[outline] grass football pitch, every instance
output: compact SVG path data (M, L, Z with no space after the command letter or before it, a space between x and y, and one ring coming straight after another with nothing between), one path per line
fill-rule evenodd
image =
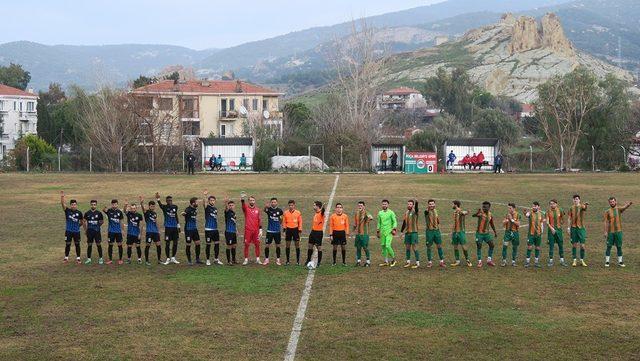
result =
M587 215L587 268L547 268L546 233L542 249L543 269L473 267L404 269L404 244L398 235L393 244L400 265L392 269L376 267L381 260L380 247L372 232L371 244L373 268L353 268L355 253L351 239L346 252L350 267L331 267L330 244L325 240L323 264L316 273L297 348L296 360L378 359L383 360L429 359L638 359L640 354L640 248L638 244L640 205L634 205L623 215L625 269L615 267L615 247L611 269L603 267L605 246L602 217L609 196L638 203L640 190L638 174L512 175L341 175L338 181L333 203L342 202L351 217L359 200L366 200L369 212L377 214L381 198L388 198L399 219L406 208L406 199L417 195L423 210L428 198L436 198L442 222L444 249L447 266L452 260L450 203L454 199L463 199L463 209L476 210L484 199L492 202L501 241L503 235L501 224L508 201L527 207L536 199L545 207L550 198L558 198L562 208L569 209L572 194L578 193L591 205ZM237 201L241 191L257 195L259 207L275 195L284 209L287 199L295 199L303 216L303 260L314 199L327 202L337 175L239 175L203 176L128 174L0 174L0 313L0 360L98 359L103 360L174 359L283 359L308 272L305 267L249 266L194 267L153 265L98 266L95 245L93 266L62 264L64 245L64 216L59 204L59 191L64 189L69 198L77 199L82 212L88 209L89 200L97 198L101 208L113 198L135 200L141 194L149 201L157 190L162 196L170 194L182 210L192 196L201 197L205 188L220 200L226 194ZM426 259L424 234L421 230L420 248L423 267ZM184 237L182 233L177 259L184 261ZM522 229L519 258L522 262L526 246ZM565 258L572 258L565 228ZM497 242L494 258L500 261L501 242ZM467 232L474 230L475 220L468 217ZM475 243L469 241L470 253L475 263ZM203 237L203 217L200 211L199 228ZM83 260L87 245L82 235ZM244 220L238 208L240 230ZM155 259L155 247L151 248L150 259Z

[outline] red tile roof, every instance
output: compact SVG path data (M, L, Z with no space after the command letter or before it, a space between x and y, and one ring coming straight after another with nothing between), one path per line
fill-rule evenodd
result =
M217 80L201 81L203 80L182 81L175 84L173 80L165 80L137 88L132 91L135 93L193 93L218 94L236 94L240 93L253 94L259 94L278 95L282 93L268 88L237 80Z
M31 93L15 88L1 84L0 85L0 96L15 96L32 97L37 98L36 94Z
M400 87L392 89L384 93L384 95L403 95L416 94L420 94L420 91L417 90L413 88L406 87L402 86L404 87Z
M529 104L525 103L523 104L522 105L522 112L528 113L532 113L535 112L535 107L533 104Z

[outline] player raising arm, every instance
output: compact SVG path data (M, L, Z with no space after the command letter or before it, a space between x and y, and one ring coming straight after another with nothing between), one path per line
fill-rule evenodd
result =
M524 215L528 218L529 224L526 259L524 267L528 268L530 265L531 251L535 246L535 261L534 265L536 268L540 268L539 260L541 248L542 232L544 224L546 219L543 211L541 211L539 202L533 201L531 210L527 211Z
M477 249L477 254L478 262L477 267L482 268L482 244L486 242L488 244L489 248L487 260L487 265L491 267L495 266L495 265L492 259L494 248L494 238L497 238L497 234L492 214L490 210L491 208L491 203L485 200L482 204L482 208L477 210L477 212L471 216L478 218L478 225L476 231L475 237ZM489 225L493 231L493 238L489 232Z
M92 264L92 246L95 241L99 258L98 264L102 265L104 263L102 254L101 239L101 229L104 219L102 213L97 208L97 200L90 200L90 209L84 215L84 226L87 238L87 259L84 264Z
M118 208L118 200L114 198L111 202L111 208L104 207L102 212L106 214L108 221L108 254L109 258L106 264L112 264L113 244L116 243L118 247L118 251L119 255L118 264L123 265L123 248L122 244L123 240L122 232L124 215L123 211Z
M520 216L517 210L515 203L508 203L508 211L503 220L504 229L505 229L503 241L501 266L504 267L507 265L507 250L510 244L512 248L511 257L511 266L516 268L517 262L516 264L517 259L518 249L520 242L519 228L520 226Z
M617 205L617 201L615 197L610 197L608 201L610 208L604 213L604 226L606 241L605 267L609 267L611 250L612 246L615 245L617 250L618 264L621 267L625 267L622 256L622 240L623 236L621 222L621 214L633 204L632 202L628 202L623 206L621 207Z
M205 248L206 260L206 266L211 266L210 254L211 243L213 242L214 246L214 263L218 265L222 265L222 263L219 259L219 245L220 239L218 227L218 211L215 205L216 203L216 197L209 194L207 190L205 190L202 202L205 214L205 238L206 244Z
M393 236L395 236L397 232L397 219L395 213L389 209L389 200L383 199L381 205L382 209L378 212L377 223L377 236L380 240L384 262L379 265L381 267L388 266L393 268L396 264L394 251L392 247Z
M177 205L173 204L173 200L172 196L168 196L165 198L166 204L162 204L159 193L156 192L155 197L160 208L162 209L164 217L165 241L165 253L166 257L165 266L171 263L176 264L180 263L176 258L179 239L179 232L180 228L178 216L178 209ZM173 242L172 248L171 246L171 242Z
M74 199L70 200L68 208L66 204L64 191L60 191L60 203L65 215L65 251L64 262L67 263L70 250L71 242L74 242L76 254L76 263L81 265L80 256L80 228L83 223L83 213L77 209L77 201Z
M157 255L157 263L162 265L161 257L162 259L162 253L159 230L157 223L157 213L155 212L156 202L152 200L148 202L148 210L145 206L143 197L139 195L140 204L145 222L145 238L146 242L144 254L145 254L145 264L148 266L152 265L149 261L149 252L151 244L155 242Z
M570 222L569 232L572 244L573 267L577 267L577 253L578 245L580 248L580 262L581 266L586 267L585 256L586 251L585 247L586 237L586 230L584 224L584 216L587 210L589 202L581 203L581 197L577 194L573 196L573 204L570 209L568 214Z
M546 213L548 228L547 234L549 246L549 257L548 266L550 267L554 265L553 259L554 255L554 245L557 244L559 249L560 264L564 267L567 266L564 259L563 236L563 232L562 228L565 216L565 212L559 208L557 200L553 199L549 201L549 208Z
M457 200L452 201L453 214L452 237L452 242L454 249L455 262L450 265L456 267L460 265L460 258L459 247L463 248L463 253L468 267L472 266L466 244L466 238L465 219L469 212L461 208L461 202Z

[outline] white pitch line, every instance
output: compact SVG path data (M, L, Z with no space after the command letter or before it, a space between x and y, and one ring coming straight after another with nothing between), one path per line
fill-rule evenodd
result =
M284 358L285 361L292 361L295 359L297 347L306 311L310 297L313 282L315 274L315 269L311 269L308 273L306 280L305 285L297 310L296 316L294 320L288 344ZM332 208L332 205L339 179L339 175L336 175L333 187L327 204L325 210L330 213ZM314 263L317 262L317 253L314 249L313 259ZM324 234L328 222L325 221L323 227L323 232Z

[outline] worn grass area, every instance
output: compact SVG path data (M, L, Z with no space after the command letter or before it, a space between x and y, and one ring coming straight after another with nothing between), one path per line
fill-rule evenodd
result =
M408 197L437 199L445 233L450 229L449 200L462 199L466 208L476 209L484 198L494 202L494 212L500 219L506 210L504 204L513 200L520 205L557 198L568 208L571 194L578 192L592 205L587 218L589 268L501 269L391 269L324 266L318 269L298 349L298 359L549 359L635 359L639 353L640 251L638 244L640 209L633 207L624 215L626 269L602 267L604 247L601 219L608 195L640 202L637 174L587 174L579 175L528 175L506 176L480 175L413 176L399 175L341 175L334 201L343 203L351 215L358 200L364 200L375 215L380 198L387 197L400 217ZM63 217L57 201L60 188L79 200L83 211L92 197L104 204L113 197L135 199L140 193L150 198L155 191L173 195L182 209L190 196L200 196L205 187L218 197L227 194L237 199L240 190L258 194L260 205L274 194L283 204L290 198L297 199L307 226L311 217L311 202L316 199L327 201L334 175L290 175L199 176L52 174L1 174L0 183L4 198L0 206L0 359L246 359L282 359L306 275L304 268L249 267L125 266L119 267L62 265ZM398 236L393 244L399 259L404 260L403 244ZM381 260L376 238L371 239L374 264ZM449 236L444 235L446 259L454 258ZM328 265L331 253L327 246L323 264ZM350 242L348 256L351 263L355 253ZM421 235L421 258L427 257ZM184 261L184 241L178 255ZM547 251L543 248L542 260L546 263Z

